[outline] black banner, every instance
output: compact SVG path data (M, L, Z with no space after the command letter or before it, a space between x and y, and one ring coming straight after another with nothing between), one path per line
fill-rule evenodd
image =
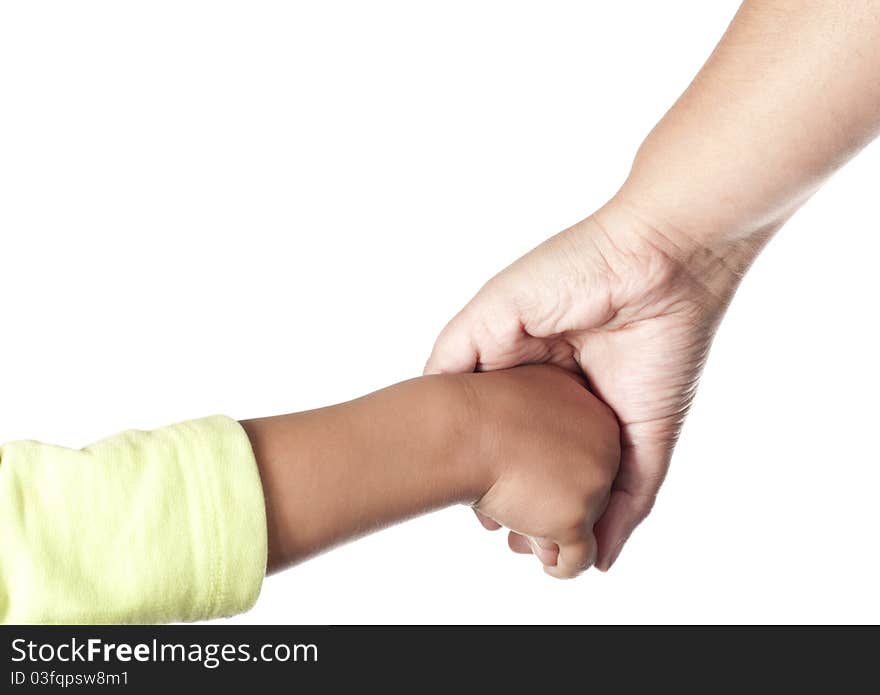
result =
M598 685L628 690L661 684L711 686L790 686L797 681L838 690L845 686L874 688L880 633L876 628L616 627L359 627L186 625L146 627L69 627L7 626L0 628L4 669L0 677L0 692L91 690L138 692L185 688L264 689L270 686L355 689L395 685L411 693L443 687L470 690L514 683L517 693L524 687L551 690L576 686L580 692Z

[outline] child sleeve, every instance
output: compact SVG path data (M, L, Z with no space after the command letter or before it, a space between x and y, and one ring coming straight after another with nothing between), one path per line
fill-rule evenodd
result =
M0 446L0 623L150 623L199 620L232 615L250 608L258 596L266 568L267 544L266 517L261 481L249 439L238 422L221 414L147 431L129 430L77 450L31 441L17 441Z

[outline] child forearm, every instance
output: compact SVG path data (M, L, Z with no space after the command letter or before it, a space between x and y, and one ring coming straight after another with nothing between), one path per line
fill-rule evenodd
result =
M468 421L466 397L460 379L447 377L413 379L346 403L307 412L248 420L241 423L250 438L262 479L267 515L269 572L303 560L327 548L405 518L457 502L475 501L490 485L485 464L474 456L475 423Z

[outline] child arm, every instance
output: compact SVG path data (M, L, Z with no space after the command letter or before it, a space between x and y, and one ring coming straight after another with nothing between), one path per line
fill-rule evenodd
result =
M605 507L619 459L619 437L615 417L571 374L552 367L525 367L500 372L426 377L402 383L347 403L308 412L237 422L220 414L147 432L131 430L76 451L35 442L11 442L0 449L0 622L157 622L218 618L248 609L257 598L266 569L282 569L337 544L414 515L458 502L472 504L482 515L512 530L511 547L523 551L528 538L547 572L558 577L573 577L591 565L596 552L592 526Z
M478 429L459 378L420 378L397 384L353 401L313 411L244 421L242 425L249 436L260 468L267 510L269 571L282 569L335 545L415 515L459 502L475 502L491 483L487 462L474 455Z
M128 430L78 450L32 441L14 441L0 447L0 623L144 623L200 620L231 615L248 609L256 601L267 566L278 570L335 544L421 512L474 497L482 483L460 453L466 449L457 386L444 379L422 379L399 384L351 402L307 412L237 422L221 414L148 431Z
M620 458L619 431L615 415L586 389L578 377L555 367L531 366L488 373L430 376L405 382L348 403L310 412L243 422L259 462L267 508L270 571L288 566L336 544L421 513L455 503L469 503L492 525L509 527L512 550L535 553L551 576L570 578L590 567L595 557L594 522L605 508Z

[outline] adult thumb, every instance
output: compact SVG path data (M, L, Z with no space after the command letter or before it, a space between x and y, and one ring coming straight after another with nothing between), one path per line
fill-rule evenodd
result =
M453 318L444 328L436 340L431 354L424 368L424 374L457 373L473 372L479 359L478 351L471 330L469 305Z

